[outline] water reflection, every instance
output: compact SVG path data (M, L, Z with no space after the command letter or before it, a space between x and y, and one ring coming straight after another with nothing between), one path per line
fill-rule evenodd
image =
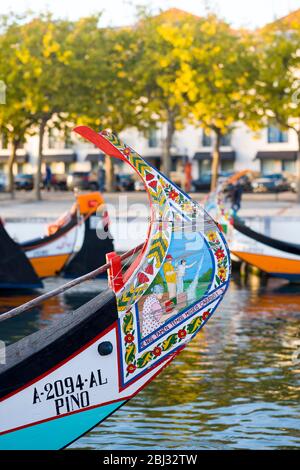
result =
M279 281L273 281L263 288L256 282L247 287L240 286L238 281L233 281L224 302L207 326L161 375L143 391L100 426L71 446L78 448L121 449L151 448L226 449L280 449L300 447L300 407L299 402L300 380L300 366L293 363L292 357L300 337L300 305L299 286L286 285ZM26 314L26 318L11 320L0 333L8 339L19 336L39 328L95 296L101 287L96 282L88 289L71 292L46 305L40 310ZM1 310L9 299L0 298Z

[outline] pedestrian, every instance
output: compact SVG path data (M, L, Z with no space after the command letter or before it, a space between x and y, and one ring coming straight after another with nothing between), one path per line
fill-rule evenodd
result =
M46 169L45 186L48 192L49 190L50 192L52 180L52 173L51 169L49 165L48 166L47 164Z
M244 188L243 189L243 185L239 182L235 184L235 185L232 192L232 209L235 215L239 210L240 210L241 206L242 197Z

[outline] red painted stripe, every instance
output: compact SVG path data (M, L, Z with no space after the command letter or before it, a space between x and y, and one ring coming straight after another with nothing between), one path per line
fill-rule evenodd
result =
M15 391L7 395L0 399L0 403L5 400L16 394L44 378L48 375L62 366L82 352L97 341L98 340L109 332L114 328L116 328L116 322L114 322L114 323L101 333L81 348L71 355L47 371L31 381L27 383L23 386Z
M135 392L128 396L120 398L100 404L91 406L80 410L78 410L49 418L24 425L11 429L7 431L0 432L0 436L7 434L24 429L30 427L38 425L43 423L48 422L68 416L79 413L94 409L114 403L122 401L126 401L130 399L136 395L140 391L152 380L174 359L177 354L173 354L170 358L166 358L166 364L160 369L151 377L139 388ZM158 363L155 367L158 367Z

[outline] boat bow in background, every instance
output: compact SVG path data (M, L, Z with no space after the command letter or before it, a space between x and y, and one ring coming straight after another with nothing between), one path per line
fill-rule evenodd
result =
M300 245L281 240L276 239L258 232L249 227L239 219L235 218L233 224L235 234L231 248L232 253L241 260L257 268L271 276L286 279L293 282L300 282Z
M13 265L8 269L9 264L7 256L0 263L0 271L3 280L0 286L15 288L27 288L42 287L41 279L56 276L61 273L68 277L77 277L93 270L105 262L107 253L113 250L113 241L109 229L109 220L103 196L98 192L83 194L76 194L76 201L70 210L61 216L54 222L47 226L46 234L37 238L18 243L12 239L3 226L1 227L2 249L7 251L14 245L15 257L18 253L18 272L15 272ZM18 239L18 233L22 231L22 224L14 236ZM11 273L8 277L9 269Z

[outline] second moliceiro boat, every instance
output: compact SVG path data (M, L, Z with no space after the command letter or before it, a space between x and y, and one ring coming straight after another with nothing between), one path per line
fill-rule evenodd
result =
M18 243L12 239L5 230L5 226L1 224L0 232L1 242L1 249L6 256L2 257L0 261L0 288L33 288L42 286L40 279L55 276L62 272L66 277L77 277L95 269L100 265L104 263L106 254L113 250L113 241L109 229L109 221L103 197L98 191L93 193L81 194L76 195L76 201L70 210L47 227L47 232L44 236Z

